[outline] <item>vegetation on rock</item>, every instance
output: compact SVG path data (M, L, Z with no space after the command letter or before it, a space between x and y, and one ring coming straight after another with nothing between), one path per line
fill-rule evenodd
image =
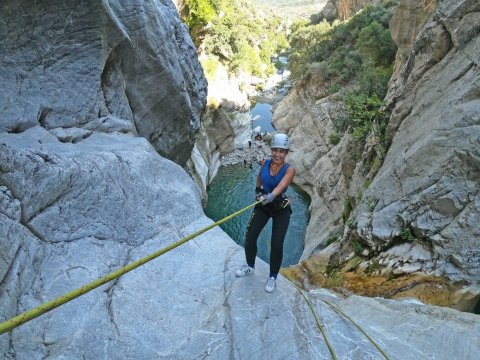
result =
M286 27L280 18L257 11L250 2L242 0L187 0L182 13L182 19L189 28L191 35L202 54L202 63L205 68L207 79L215 76L217 68L221 65L226 66L232 73L244 73L260 77L265 77L275 72L275 66L271 59L282 50L289 47L286 37Z
M319 75L326 81L344 85L348 83L353 83L361 93L369 95L375 94L382 99L385 94L397 48L391 37L388 25L389 20L392 15L391 11L381 6L369 6L350 20L343 22L335 21L332 25L325 20L317 24L297 23L293 28L293 32L290 39L291 47L290 65L293 77L299 79L311 73Z
M382 162L386 150L385 131L389 115L382 100L386 94L397 48L392 39L389 28L389 22L393 9L380 6L368 6L348 21L335 21L331 23L325 20L318 23L299 21L292 26L292 35L290 36L291 50L289 61L292 77L300 81L313 77L323 82L329 94L338 93L348 109L348 118L339 118L336 124L336 131L340 134L349 130L358 141L364 143L372 136L375 151L380 158L376 160ZM338 143L338 138L330 139L333 144Z
M349 266L331 268L328 272L328 261L318 256L312 256L299 264L282 270L282 274L299 286L304 288L317 287L329 288L345 295L353 293L363 296L375 297L379 296L392 299L415 297L425 303L440 306L451 307L463 311L473 311L471 302L467 299L459 298L454 295L456 291L461 290L464 284L450 282L442 277L414 273L395 276L391 274L379 275L375 269L369 269L371 274L356 272L355 268L361 263L361 258L355 257L349 262Z

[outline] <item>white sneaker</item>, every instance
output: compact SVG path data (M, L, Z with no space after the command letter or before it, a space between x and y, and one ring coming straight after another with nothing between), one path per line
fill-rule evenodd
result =
M256 269L247 265L243 265L243 266L239 268L236 272L236 276L239 277L244 277L248 275L252 275L254 272L255 270Z
M265 291L270 293L274 291L276 288L276 279L274 277L270 277L267 282L265 286Z

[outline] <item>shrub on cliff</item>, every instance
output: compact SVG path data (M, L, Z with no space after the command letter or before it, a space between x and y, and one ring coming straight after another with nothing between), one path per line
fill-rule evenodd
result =
M379 138L383 138L388 118L383 110L384 104L382 100L375 95L369 97L364 94L347 93L344 98L346 104L352 120L352 134L354 138L360 139L364 140L367 135L373 131Z
M361 29L357 40L355 44L355 51L359 53L364 61L370 61L375 67L387 67L391 65L395 57L397 47L391 38L390 31L377 21L375 20L369 25Z
M185 14L183 20L189 27L191 29L196 26L202 27L212 21L215 16L215 10L211 1L209 0L185 0Z
M391 37L388 26L388 22L391 16L391 11L381 6L374 7L370 6L346 22L334 22L331 28L327 21L315 25L297 26L291 37L292 55L290 59L291 72L294 78L302 78L307 72L316 70L322 73L320 77L331 83L353 84L360 88L361 92L370 95L375 94L382 98L385 94L396 51L396 46ZM311 64L320 64L312 67Z

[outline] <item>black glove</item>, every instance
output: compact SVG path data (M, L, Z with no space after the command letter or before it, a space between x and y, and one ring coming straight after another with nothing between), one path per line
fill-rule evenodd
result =
M263 195L262 193L262 189L260 187L256 187L255 190L255 200L258 201L259 201L261 196Z

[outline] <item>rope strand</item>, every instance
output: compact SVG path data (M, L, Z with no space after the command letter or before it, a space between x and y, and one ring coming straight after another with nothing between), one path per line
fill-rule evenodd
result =
M91 282L81 287L54 299L22 314L16 316L4 322L0 323L0 335L13 329L29 321L86 293L133 270L138 267L162 255L187 242L205 232L223 223L253 207L262 201L257 201L230 215L193 233L186 237L162 249L143 258L129 264L105 276Z
M307 303L314 317L318 327L332 356L332 360L337 360L338 358L336 353L329 341L327 337L326 332L317 314L313 305L304 293L302 289L292 282L291 283L299 292Z

